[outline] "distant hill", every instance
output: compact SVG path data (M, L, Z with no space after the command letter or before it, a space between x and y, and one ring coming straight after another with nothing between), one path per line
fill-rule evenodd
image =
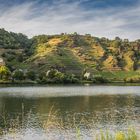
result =
M114 40L110 40L106 38L102 38L94 37L88 34L84 35L80 35L76 33L71 34L49 35L42 35L36 36L30 39L29 40L27 36L20 33L16 33L8 32L3 29L0 29L0 58L2 58L11 71L18 68L25 69L31 69L37 72L42 72L46 71L51 68L54 68L64 72L78 74L82 73L86 69L93 71L136 71L140 69L140 40L132 41L131 43L128 39L123 40L118 37L117 36Z

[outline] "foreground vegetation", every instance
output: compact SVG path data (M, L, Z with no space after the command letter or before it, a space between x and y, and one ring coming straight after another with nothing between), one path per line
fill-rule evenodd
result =
M36 118L37 120L32 121L32 116L31 112L25 114L24 110L24 106L22 103L22 107L21 114L17 115L15 116L17 117L11 117L5 112L0 116L1 120L0 129L0 138L7 140L15 139L24 139L24 136L26 136L26 131L29 130L34 136L41 128L41 132L43 132L44 137L42 138L40 134L41 139L45 139L49 140L56 139L64 139L83 140L89 138L89 139L98 140L138 140L140 139L140 135L138 131L136 131L133 127L127 128L125 129L127 130L114 130L110 128L106 129L98 129L93 127L94 125L94 120L91 120L89 124L87 121L88 121L86 117L86 116L80 119L75 116L76 115L71 116L72 118L65 116L65 121L58 117L58 111L54 110L52 106L46 117L42 120L38 118ZM35 127L36 130L37 128L37 132L31 131ZM27 135L29 135L28 133L27 131ZM77 123L77 118L78 120L78 122ZM31 123L30 121L31 118Z
M84 35L80 35L76 33L71 34L49 35L42 35L36 36L30 39L25 35L18 33L8 32L3 29L0 29L0 83L6 83L6 81L12 83L14 82L19 83L24 81L28 83L28 82L37 83L77 83L85 81L93 83L116 82L140 82L140 40L132 41L125 39L123 40L118 37L112 40L106 38L102 38L94 37L89 34Z
M131 129L126 132L124 132L120 131L115 133L114 135L108 132L104 133L105 132L102 132L97 135L96 136L96 140L139 140L139 137L137 135L135 130Z

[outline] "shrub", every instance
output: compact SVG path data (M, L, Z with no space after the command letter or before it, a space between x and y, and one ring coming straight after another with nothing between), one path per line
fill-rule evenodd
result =
M5 78L5 80L9 78L11 74L10 70L5 66L0 66L0 79L4 80Z
M94 84L95 83L108 83L109 81L109 80L101 76L94 76L92 80Z
M26 78L31 80L34 81L36 79L36 75L34 71L28 71L26 74Z
M50 69L52 70L48 70L47 73L43 73L39 74L39 81L37 82L42 83L78 83L79 81L78 77L77 79L76 76L73 74L66 74L59 71L55 69Z
M125 82L135 83L140 82L140 76L132 76L134 77L129 77L124 79Z
M14 71L12 76L13 80L24 80L25 78L24 72L21 70L16 70Z
M79 83L79 79L77 78L76 77L74 74L69 75L71 74L65 74L65 76L63 82L64 83Z

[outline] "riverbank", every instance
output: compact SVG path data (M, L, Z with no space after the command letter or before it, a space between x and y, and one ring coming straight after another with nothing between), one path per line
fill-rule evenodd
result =
M41 85L39 86L44 85L112 85L116 86L114 85L125 86L132 86L130 85L135 86L140 86L140 83L136 82L132 83L121 81L115 81L103 83L99 82L95 83L91 81L86 81L86 80L76 83L39 83L36 81L28 81L30 80L26 81L28 80L22 81L17 81L13 82L9 80L10 81L4 81L0 80L0 86L6 85L8 86L21 85L25 86L28 85L26 86L30 85L34 86Z

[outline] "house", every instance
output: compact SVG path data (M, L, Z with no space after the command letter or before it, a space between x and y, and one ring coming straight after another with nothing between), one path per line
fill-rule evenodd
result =
M90 72L86 72L84 75L84 78L89 79L90 79L91 75L91 73Z
M4 60L1 58L0 59L0 66L4 66L5 64Z

